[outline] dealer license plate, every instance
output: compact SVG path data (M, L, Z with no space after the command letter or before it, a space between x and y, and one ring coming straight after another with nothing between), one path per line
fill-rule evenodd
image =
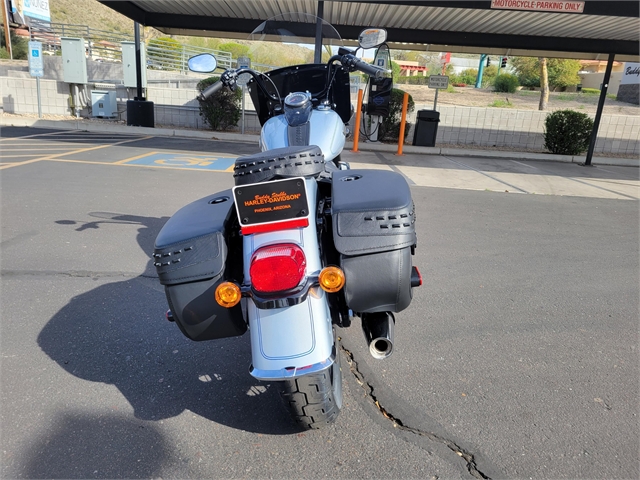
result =
M244 229L249 226L274 224L294 220L308 219L309 213L306 194L305 179L300 177L290 179L280 180L234 187L233 192L240 225Z

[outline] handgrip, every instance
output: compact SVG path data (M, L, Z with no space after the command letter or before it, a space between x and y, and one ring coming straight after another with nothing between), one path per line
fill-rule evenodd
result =
M213 94L220 90L224 85L222 82L219 81L211 85L201 92L199 96L197 97L201 100L205 100Z
M360 71L377 79L381 78L385 74L386 70L376 66L367 63L362 61L358 61L356 65L356 69Z

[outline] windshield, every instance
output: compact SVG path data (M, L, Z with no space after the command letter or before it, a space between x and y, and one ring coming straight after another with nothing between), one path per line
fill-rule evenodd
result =
M262 79L263 88L259 87L254 80L247 79L247 86L261 125L271 117L283 113L283 100L288 94L296 92L309 92L315 106L321 101L329 102L344 121L348 123L351 113L349 76L345 69L328 67L327 63L343 44L339 34L330 24L313 15L298 13L287 13L269 19L261 23L247 38L248 50L244 60L250 60L251 68L266 74ZM321 29L321 49L319 62L315 63L315 39L318 25Z
M343 46L342 39L333 26L313 15L301 13L286 13L268 19L257 26L247 39L250 43L248 55L251 59L253 68L269 70L292 65L314 63L315 48L317 28L320 24L322 34L321 43L321 56L320 63L326 63L332 55L336 54L339 47Z

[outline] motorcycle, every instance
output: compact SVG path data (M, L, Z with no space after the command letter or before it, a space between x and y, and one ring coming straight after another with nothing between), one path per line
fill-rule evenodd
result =
M235 89L241 74L250 77L247 85L262 127L260 139L262 153L237 158L234 169L235 188L207 196L182 208L169 219L157 236L153 258L170 307L167 315L190 340L201 341L243 335L249 328L252 360L248 373L260 381L281 382L281 395L292 416L303 428L319 428L334 421L342 406L340 355L336 328L349 328L353 317L359 317L371 355L380 360L392 354L395 314L410 306L413 288L423 284L418 269L411 264L416 245L414 206L408 184L402 175L391 171L354 169L340 159L352 113L349 73L357 71L376 77L386 72L357 58L357 51L335 45L340 36L328 23L322 22L323 40L334 42L328 62L289 66L262 73L250 68L226 69L219 81L203 91L200 98L207 98L224 87ZM274 17L259 25L250 38L297 44L296 29L307 32L315 27L319 19L299 15ZM386 31L368 28L359 35L359 49L373 48L385 42ZM189 59L190 70L206 73L216 70L215 56L204 54Z

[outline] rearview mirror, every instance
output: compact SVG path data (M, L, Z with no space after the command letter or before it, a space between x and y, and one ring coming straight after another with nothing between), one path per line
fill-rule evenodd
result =
M214 56L207 53L205 53L189 58L188 62L188 66L190 70L195 72L202 73L209 73L214 71L217 66L217 62Z
M374 48L384 43L387 39L387 31L384 29L377 29L372 28L363 30L360 34L359 33L358 42L361 48L366 49Z

